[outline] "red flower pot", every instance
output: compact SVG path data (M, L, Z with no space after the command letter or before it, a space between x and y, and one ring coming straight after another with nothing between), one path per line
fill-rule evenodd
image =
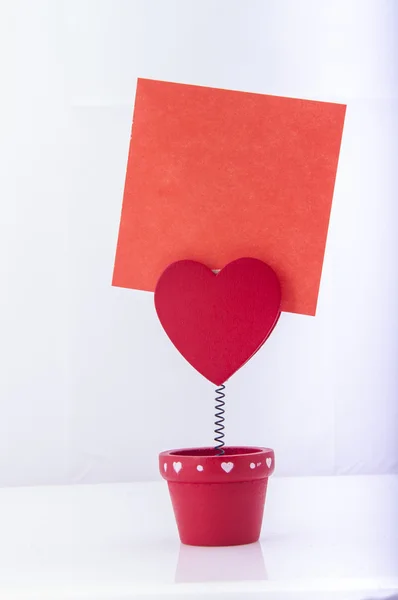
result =
M247 544L255 542L259 539L262 521L268 478L274 470L274 453L271 449L256 447L224 447L225 453L219 456L213 448L198 448L174 450L163 452L159 455L159 466L161 475L167 480L180 537L182 543L197 546L223 546Z

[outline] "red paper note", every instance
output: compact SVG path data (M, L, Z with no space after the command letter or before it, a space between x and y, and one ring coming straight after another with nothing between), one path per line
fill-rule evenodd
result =
M275 270L282 285L282 311L315 315L345 112L344 105L140 79L138 82L122 212L113 279L114 286L153 291L159 276L170 263L185 259L202 262L212 269L218 269L235 259L248 256L261 259Z

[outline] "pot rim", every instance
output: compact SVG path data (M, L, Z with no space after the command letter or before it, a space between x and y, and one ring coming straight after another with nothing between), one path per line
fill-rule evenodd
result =
M226 446L223 447L224 453L219 455L214 447L207 446L205 447L192 447L176 449L161 452L159 456L180 456L201 458L216 457L249 456L255 454L264 454L269 452L273 453L273 450L270 448L254 446Z
M183 448L164 451L159 454L159 468L161 476L169 482L192 483L227 483L248 481L267 478L274 472L274 451L269 448L254 446L224 446L225 454L221 455L216 454L216 450L212 447Z

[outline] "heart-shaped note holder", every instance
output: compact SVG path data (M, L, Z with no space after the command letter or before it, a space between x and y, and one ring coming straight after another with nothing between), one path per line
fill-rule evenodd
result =
M225 383L260 349L277 323L281 308L291 313L315 315L346 106L340 104L144 79L138 79L136 92L133 125L112 285L126 288L154 292L157 314L170 340L190 365L216 386L215 447L184 449L161 453L159 460L160 473L168 482L182 542L195 545L223 545L247 543L258 539L268 478L274 468L273 450L256 447L229 447L224 444ZM207 264L225 266L218 274L192 259L173 263L160 275L159 266L182 257L197 259ZM236 253L238 247L263 259L241 258L225 265L225 257ZM277 275L283 278L283 297L281 306L281 291ZM277 274L263 260L274 266Z
M184 260L173 263L160 276L155 291L155 306L160 322L171 341L184 358L203 376L218 386L216 392L215 447L178 450L160 453L160 472L168 483L181 539L185 543L193 545L233 545L254 542L259 539L268 478L274 468L274 453L270 449L255 447L226 447L224 443L224 383L258 351L272 332L280 316L281 290L278 278L270 266L255 258L241 258L228 264L217 274L202 264L191 260ZM202 515L201 522L196 517L197 513Z

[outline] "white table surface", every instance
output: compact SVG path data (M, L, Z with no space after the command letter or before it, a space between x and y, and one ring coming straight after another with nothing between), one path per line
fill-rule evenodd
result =
M197 548L180 545L165 482L0 489L0 600L28 599L53 600L115 600L165 598L211 599L324 600L370 600L374 598L398 598L398 476L359 476L351 477L271 478L269 485L261 543L232 548Z

